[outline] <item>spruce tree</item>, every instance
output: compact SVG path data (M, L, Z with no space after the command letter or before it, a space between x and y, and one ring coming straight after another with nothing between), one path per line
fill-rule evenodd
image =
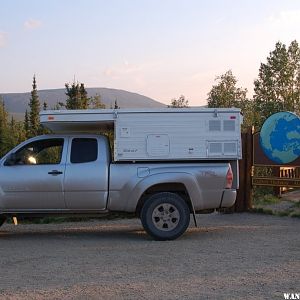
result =
M12 116L10 121L9 124L9 143L8 147L11 149L12 148L17 144L18 140L18 134L16 126L16 122L13 116Z
M30 135L30 126L28 113L27 108L25 112L24 123L24 129L26 137L27 139Z
M33 88L31 92L31 96L29 104L30 109L29 116L29 120L30 136L35 136L39 134L40 132L40 119L39 121L40 104L39 97L37 91L36 78L34 74L32 86Z
M1 157L9 150L8 147L8 137L9 137L7 120L8 118L8 114L5 108L5 105L2 97L0 95L0 157Z
M98 94L96 94L96 95L90 98L89 101L89 108L96 109L103 109L105 108L105 104L101 101L101 96Z
M7 113L5 108L5 104L2 97L0 95L0 141L2 140L2 136L3 137L6 130L7 125L7 121L8 113Z
M117 99L115 99L114 105L114 109L119 109L120 108L118 104Z
M77 83L73 82L71 86L69 83L65 83L66 93L65 93L68 97L65 105L66 109L87 109L89 105L89 99L83 83L79 84L77 81Z
M80 86L79 90L80 96L80 108L83 109L88 109L89 103L88 93L87 92L85 88L83 83L81 83Z
M5 108L5 105L0 95L0 157L1 157L10 150L18 144L25 140L26 138L23 122L16 122L14 118L12 116L10 121L8 121L8 113Z

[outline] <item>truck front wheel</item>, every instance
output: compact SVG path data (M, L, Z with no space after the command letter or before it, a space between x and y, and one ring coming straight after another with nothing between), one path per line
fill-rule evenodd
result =
M147 233L157 240L172 240L177 238L183 234L186 230L189 225L190 219L190 211L188 206L185 200L178 195L173 193L167 192L163 192L152 195L148 198L144 204L141 211L141 221L144 228Z

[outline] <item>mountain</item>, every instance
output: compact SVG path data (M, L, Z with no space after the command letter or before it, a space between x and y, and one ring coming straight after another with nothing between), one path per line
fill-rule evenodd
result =
M86 88L89 97L94 96L97 94L101 96L101 100L109 109L112 104L113 106L116 99L118 104L122 108L154 108L165 107L165 105L148 97L135 93L130 92L123 90L107 88ZM28 93L10 93L0 94L3 98L7 111L18 118L24 115L26 109L28 109L28 105L30 98L30 92ZM39 90L38 93L40 99L41 105L45 102L48 104L48 109L54 108L57 102L65 102L66 98L65 89L52 89L48 90Z

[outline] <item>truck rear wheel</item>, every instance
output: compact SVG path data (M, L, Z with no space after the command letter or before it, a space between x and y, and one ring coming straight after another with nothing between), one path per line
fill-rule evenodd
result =
M150 196L145 203L142 208L141 215L141 221L144 228L146 232L150 235L156 240L173 240L177 238L183 234L186 230L189 225L190 219L190 211L186 201L176 194L168 192L162 192Z

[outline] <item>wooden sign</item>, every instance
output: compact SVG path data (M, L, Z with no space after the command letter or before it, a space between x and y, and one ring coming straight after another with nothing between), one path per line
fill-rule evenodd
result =
M288 187L300 187L300 178L280 178L272 177L274 178L262 177L253 177L252 180L252 184L255 185L267 186Z
M256 166L280 166L282 167L284 165L277 164L273 161L268 158L265 154L260 145L259 136L259 132L253 134L253 165ZM293 167L300 166L300 157L295 160L289 163L284 164L285 167Z

